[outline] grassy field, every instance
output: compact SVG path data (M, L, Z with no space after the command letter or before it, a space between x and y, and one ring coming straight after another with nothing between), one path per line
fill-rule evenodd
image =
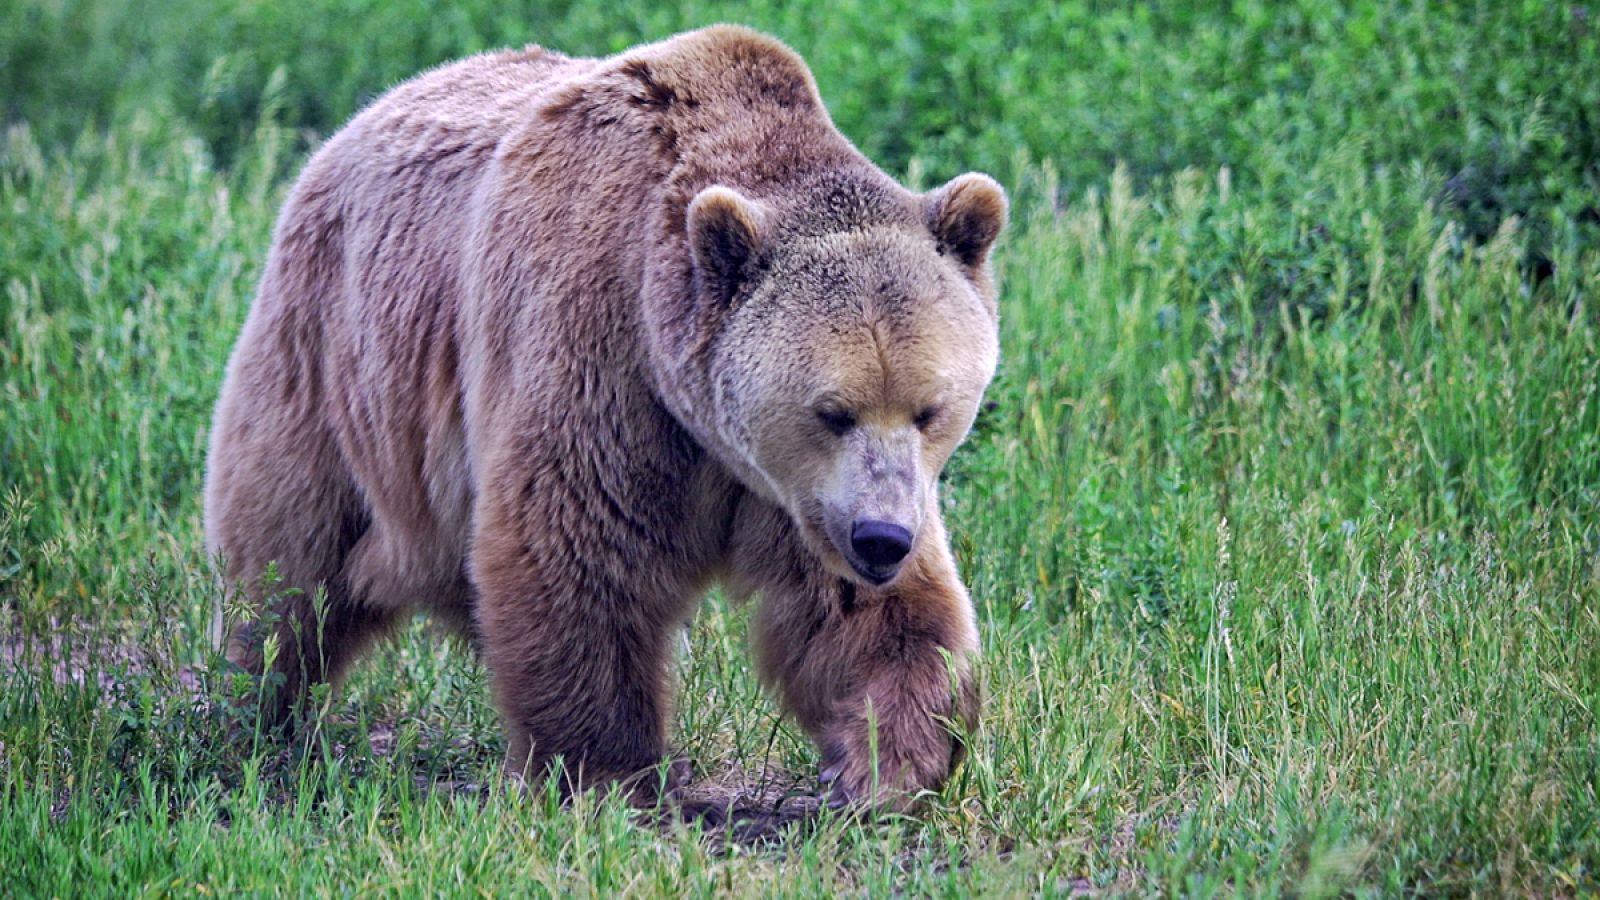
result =
M1600 889L1600 176L1600 11L1578 4L1241 3L1152 11L1115 4L762 3L566 4L212 0L17 0L0 16L0 824L0 882L8 895L281 893L784 894L1585 894ZM919 817L868 822L825 816L774 841L747 845L644 819L615 803L507 793L494 776L501 741L481 666L418 624L362 666L300 746L263 739L208 637L216 598L200 535L199 494L209 412L288 181L313 144L395 79L458 53L528 40L596 54L719 19L772 30L807 56L842 129L891 171L923 184L985 166L1012 188L1016 221L1001 250L1004 361L986 413L947 474L946 515L980 614L989 707L968 763ZM756 687L745 648L745 612L713 598L695 624L675 730L678 747L722 786L769 798L815 791L813 751Z

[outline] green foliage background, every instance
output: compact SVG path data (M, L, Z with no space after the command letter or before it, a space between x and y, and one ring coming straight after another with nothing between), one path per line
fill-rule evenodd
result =
M1090 2L901 3L805 2L615 4L603 12L582 3L329 0L277 3L254 0L28 0L3 11L4 61L0 84L8 118L25 120L49 140L73 139L87 123L112 124L132 109L158 109L192 123L217 158L229 162L262 116L324 136L382 91L425 67L488 48L537 43L582 55L604 55L690 27L730 20L773 32L808 58L840 127L890 171L903 171L915 157L938 179L975 167L1013 178L1026 163L1051 159L1069 188L1101 183L1119 161L1140 181L1191 167L1227 166L1288 202L1300 174L1348 141L1376 165L1419 168L1424 175L1452 180L1447 194L1477 237L1487 235L1508 213L1542 222L1548 209L1592 217L1600 178L1600 50L1588 8L1565 3L1185 3L1140 5Z
M249 892L823 893L1579 893L1600 890L1600 358L1594 286L1600 265L1600 12L1575 3L818 3L498 3L21 0L0 8L0 613L0 866L17 894ZM643 826L613 802L571 808L490 788L499 735L478 666L416 627L359 671L307 744L288 750L256 734L207 638L216 594L201 547L198 496L209 410L269 239L273 213L304 154L364 103L417 70L478 49L529 42L595 55L717 20L772 31L806 56L840 128L887 170L927 186L971 167L992 171L1012 189L1016 223L1002 245L1004 363L987 412L946 478L946 509L982 621L990 708L970 762L917 820L865 823L829 818L774 845L730 851L694 832ZM702 772L809 778L815 755L760 695L745 661L742 612L713 599L697 623L675 733Z

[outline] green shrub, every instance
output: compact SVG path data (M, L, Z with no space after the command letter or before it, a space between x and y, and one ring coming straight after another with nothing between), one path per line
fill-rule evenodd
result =
M1308 203L1298 176L1331 148L1357 141L1374 169L1422 173L1462 217L1468 237L1486 239L1509 214L1523 217L1534 235L1547 231L1552 210L1592 232L1600 201L1600 22L1584 6L1553 3L1416 5L1378 2L1128 6L1081 2L913 3L803 2L615 3L603 9L574 3L322 0L275 4L258 0L19 0L0 13L0 84L8 118L27 120L48 143L71 139L88 124L108 125L124 108L156 105L193 122L220 159L229 160L266 109L287 125L326 135L382 90L428 66L485 48L536 42L577 54L602 54L712 21L737 21L776 33L806 56L842 129L890 171L903 172L917 158L933 178L978 166L1014 181L1019 161L1051 160L1069 190L1104 184L1114 163L1123 162L1139 182L1182 169L1230 167L1241 187L1262 185L1279 204ZM285 75L277 98L266 93L280 67Z

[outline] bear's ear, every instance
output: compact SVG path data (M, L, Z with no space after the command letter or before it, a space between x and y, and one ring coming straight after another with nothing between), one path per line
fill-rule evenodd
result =
M1008 217L1008 203L1004 190L993 178L977 173L968 173L956 177L927 196L928 225L941 253L950 255L969 270L976 271L986 262L989 251L1006 224Z
M688 206L687 229L696 267L705 284L725 302L730 301L748 275L749 267L758 250L761 237L762 213L756 204L733 189L714 185L699 192Z

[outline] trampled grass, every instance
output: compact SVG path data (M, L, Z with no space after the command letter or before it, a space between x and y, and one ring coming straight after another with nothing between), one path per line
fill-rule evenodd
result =
M509 793L493 775L501 741L480 667L419 624L361 667L307 742L288 749L255 734L249 710L236 709L209 637L215 595L200 539L198 498L209 409L304 139L268 101L218 145L215 121L149 84L110 99L101 125L77 132L12 120L0 152L0 870L12 895L251 893L823 894L1114 893L1586 893L1600 882L1600 378L1596 167L1594 122L1573 109L1592 86L1594 25L1567 7L1532 5L1481 34L1470 12L1360 3L1341 19L1148 17L1068 8L1050 28L1101 28L1103 59L1038 62L1054 31L1037 35L1015 81L972 76L1016 118L994 117L957 88L898 100L904 133L940 132L927 158L898 157L861 105L890 73L834 71L821 85L854 136L889 162L943 175L962 161L1007 161L1017 220L1002 249L1004 362L988 410L947 474L945 504L960 561L980 607L988 712L967 764L919 817L869 823L825 816L775 842L742 846L642 820L615 803ZM744 612L713 599L695 624L677 718L676 743L706 774L774 796L813 790L813 752L756 688L744 647ZM1201 91L1169 167L1153 139L1104 158L1069 157L1078 112L1050 105L1132 83L1117 122L1159 124L1185 84ZM1367 20L1422 40L1401 44L1386 86L1361 67ZM989 25L969 20L970 58L959 31L911 36L955 49L951 66L992 74ZM693 17L624 21L566 11L572 34L663 34ZM1460 56L1453 87L1431 68L1453 36L1509 56ZM846 57L871 12L841 7L826 26ZM48 97L74 82L41 63L6 78ZM289 74L275 87L246 84L320 128ZM1458 121L1504 124L1498 139L1449 145ZM1242 105L1225 97L1229 59L1261 98ZM362 63L392 78L410 63L394 54ZM1214 117L1239 107L1251 125L1245 136ZM507 40L466 20L463 43ZM753 6L747 19L783 30L779 13ZM239 11L204 28L249 27ZM1306 59L1334 67L1302 83ZM339 115L360 98L329 97Z

